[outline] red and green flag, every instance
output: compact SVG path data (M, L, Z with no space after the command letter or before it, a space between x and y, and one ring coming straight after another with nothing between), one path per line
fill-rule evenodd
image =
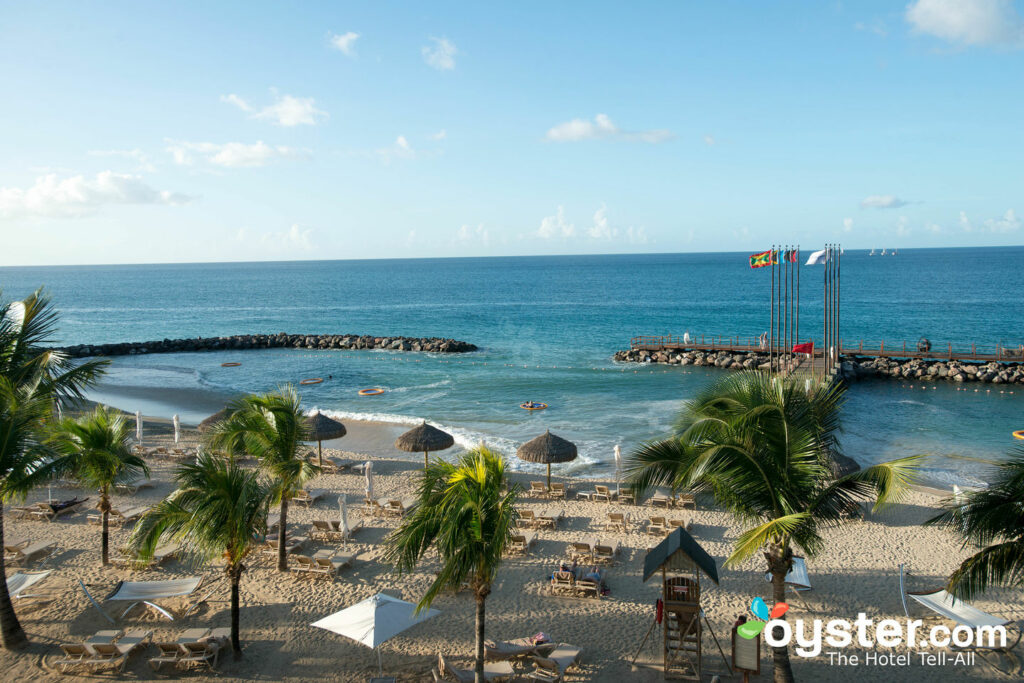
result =
M751 269L769 266L777 263L777 253L772 249L749 256Z
M785 261L793 263L797 262L797 250L788 250L784 252L783 259Z

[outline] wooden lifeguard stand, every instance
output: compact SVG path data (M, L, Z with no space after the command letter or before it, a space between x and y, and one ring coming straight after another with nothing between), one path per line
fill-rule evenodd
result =
M716 562L683 528L677 528L645 556L643 582L660 573L663 591L663 671L666 679L701 680L703 669L702 636L705 620L700 603L700 574L704 574L717 585L719 581Z

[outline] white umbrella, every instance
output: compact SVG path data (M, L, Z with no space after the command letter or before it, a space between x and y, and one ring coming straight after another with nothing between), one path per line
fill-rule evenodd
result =
M174 441L176 445L180 442L180 419L178 414L174 414L173 418L174 436Z
M143 436L143 424L142 420L141 411L137 410L135 414L136 422L136 440L140 446L141 445Z
M372 461L367 461L364 466L364 470L366 483L365 493L366 491L366 500L371 501L374 499L373 494L374 489L373 486L373 482Z
M341 493L338 497L338 501L340 510L340 525L339 529L343 536L343 544L345 543L350 532L350 528L348 522L347 503L345 494Z
M614 448L614 454L616 470L616 491L617 495L621 493L621 486L620 482L621 478L621 451L620 447L617 443Z
M377 651L378 657L379 673L383 672L379 645L409 628L441 612L431 608L415 613L415 606L411 603L380 593L311 624L315 627L321 628L354 640Z

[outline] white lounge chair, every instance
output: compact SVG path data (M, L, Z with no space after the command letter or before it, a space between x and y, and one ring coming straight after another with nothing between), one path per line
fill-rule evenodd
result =
M581 654L581 649L565 643L560 643L546 656L534 656L535 669L528 677L535 680L550 681L562 681L567 670L577 665Z
M131 495L133 495L143 488L150 488L154 487L154 483L149 478L141 477L127 482L123 482L115 484L115 489L119 492Z
M492 661L484 663L484 680L489 681L510 680L516 673L508 661ZM475 676L474 670L456 668L447 661L442 654L438 654L438 668L442 676L450 676L460 683L473 683Z

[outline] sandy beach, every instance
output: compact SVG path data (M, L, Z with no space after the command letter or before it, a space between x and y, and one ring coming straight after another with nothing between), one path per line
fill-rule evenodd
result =
M641 532L639 522L658 512L648 505L626 506L569 499L553 503L522 494L523 507L561 507L567 518L556 530L542 530L529 556L509 558L500 571L487 604L487 636L496 639L513 639L542 631L555 640L582 647L581 666L568 680L661 680L660 671L630 665L653 619L659 582L641 583L644 552L658 540ZM359 557L332 582L279 574L270 561L253 558L242 580L241 625L244 657L237 662L227 653L214 672L152 672L145 661L156 649L132 656L124 676L132 680L179 677L197 680L308 680L365 681L377 672L374 651L308 624L380 591L411 601L419 600L438 566L427 561L415 573L399 578L379 562L385 538L397 521L354 512L366 527L346 547ZM20 653L0 652L8 682L68 679L52 669L61 643L80 641L108 625L77 584L81 579L100 603L119 581L204 576L203 593L216 589L197 614L173 623L138 611L118 623L119 628L144 627L168 638L188 627L228 627L228 588L217 567L192 567L174 559L159 569L135 571L99 565L99 527L87 524L87 509L54 523L5 519L5 536L55 540L60 550L48 561L30 567L55 569L44 585L56 598L46 604L16 606L32 645ZM917 489L903 504L827 533L827 550L807 562L814 589L802 595L811 611L795 600L789 615L816 618L854 617L862 611L875 618L903 618L896 566L905 562L913 573L909 589L935 587L968 554L948 532L919 526L934 512L942 492ZM703 606L710 624L729 656L728 629L754 596L770 597L761 559L726 568L722 565L741 529L701 496L696 510L672 510L668 516L693 522L692 534L720 565L721 585L703 584ZM404 681L428 681L439 652L468 668L473 650L473 600L468 593L442 596L434 605L442 614L387 642L382 648L385 673ZM392 444L400 426L350 422L346 438L325 443L325 454L374 462L376 496L410 497L419 467L417 457L395 451ZM924 667L915 660L904 668L831 666L826 656L804 659L792 657L797 680L989 680L1020 680L1020 663L1001 657L993 659L1007 675L979 660L972 666ZM622 554L606 572L610 594L597 599L550 596L547 577L565 555L567 543L596 537L619 542ZM293 505L289 510L289 534L307 531L314 519L337 519L339 493L354 505L364 499L364 477L351 473L319 476L310 486L330 492L308 509ZM172 490L173 461L152 457L154 487L130 496L116 495L114 504L152 504ZM976 606L1017 621L1024 613L1008 591L993 590ZM146 420L146 446L171 445L167 420ZM711 637L704 634L705 675L728 674ZM609 511L627 511L632 521L628 532L605 533L599 525ZM656 631L639 655L640 664L660 659L660 632ZM54 499L88 494L95 503L95 492L53 487ZM591 490L597 481L573 481L555 477L575 491ZM112 550L124 544L129 530L113 529ZM770 680L770 658L763 652L761 680ZM34 491L29 501L46 500L47 489ZM516 474L514 479L527 488L534 477ZM193 443L199 435L186 428L183 439ZM309 551L332 545L312 542Z

